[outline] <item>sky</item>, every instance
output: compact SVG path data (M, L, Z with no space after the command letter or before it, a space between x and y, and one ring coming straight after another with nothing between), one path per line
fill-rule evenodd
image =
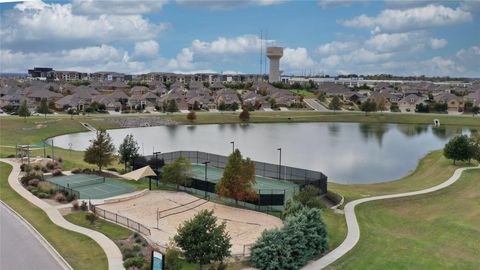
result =
M309 1L279 0L156 0L108 0L103 1L83 0L66 1L29 1L0 4L0 72L24 72L33 66L51 67L57 70L73 70L85 72L114 71L135 74L151 72L179 72L258 73L266 69L260 65L262 47L275 45L284 47L284 55L279 63L284 74L365 74L424 75L429 76L480 77L480 0L458 1L436 1L432 0L416 1L313 0Z

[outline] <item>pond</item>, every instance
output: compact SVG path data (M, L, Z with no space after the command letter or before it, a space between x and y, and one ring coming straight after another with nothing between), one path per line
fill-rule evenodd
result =
M356 183L370 183L391 181L405 176L415 169L419 159L431 151L442 148L451 136L461 133L469 133L471 130L454 127L445 127L435 128L425 125L385 124L343 123L279 123L274 124L239 124L162 126L108 130L117 148L127 134L133 134L139 145L141 154L149 155L156 151L166 152L181 150L201 151L224 155L230 154L232 150L231 141L234 141L235 148L239 148L244 156L260 161L278 164L279 160L278 148L282 148L282 165L321 171L328 176L331 182L351 184ZM94 131L59 136L52 139L55 146L76 150L85 150L94 136Z

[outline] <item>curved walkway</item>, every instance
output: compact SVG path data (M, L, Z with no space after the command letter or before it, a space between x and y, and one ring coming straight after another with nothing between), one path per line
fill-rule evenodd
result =
M123 264L123 260L121 252L117 245L113 241L102 234L96 231L91 230L71 223L66 220L55 207L45 202L32 194L22 186L18 180L18 177L20 173L20 166L19 164L8 159L0 159L1 162L4 162L12 166L12 170L8 178L9 185L19 194L24 198L32 203L44 211L52 222L57 225L68 230L83 234L89 237L99 244L104 251L108 260L108 270L115 270L124 269Z
M438 185L425 189L417 191L395 194L370 197L352 201L346 204L344 208L348 231L347 236L340 246L316 261L311 262L301 269L306 270L317 270L325 268L343 256L348 252L356 245L360 238L360 229L356 217L355 210L355 206L368 201L380 200L396 198L419 195L434 192L447 187L456 182L460 177L463 171L473 169L478 169L480 166L475 167L458 168L451 177L446 181Z

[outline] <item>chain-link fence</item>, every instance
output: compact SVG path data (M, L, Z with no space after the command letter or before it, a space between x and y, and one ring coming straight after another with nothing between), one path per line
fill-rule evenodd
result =
M144 235L150 236L149 235L151 234L149 228L135 221L123 216L116 213L111 212L107 210L102 209L97 206L90 204L90 210L102 218L125 226Z

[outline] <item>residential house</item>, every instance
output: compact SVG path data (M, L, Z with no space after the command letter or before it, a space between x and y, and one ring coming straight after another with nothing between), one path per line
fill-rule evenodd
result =
M398 106L401 112L411 112L411 113L415 112L417 105L418 105L425 102L425 98L422 97L414 94L411 94L406 96L398 102Z
M433 98L438 103L446 103L448 107L448 112L452 113L457 112L463 112L464 107L464 103L463 98L455 95L448 92L443 92Z

